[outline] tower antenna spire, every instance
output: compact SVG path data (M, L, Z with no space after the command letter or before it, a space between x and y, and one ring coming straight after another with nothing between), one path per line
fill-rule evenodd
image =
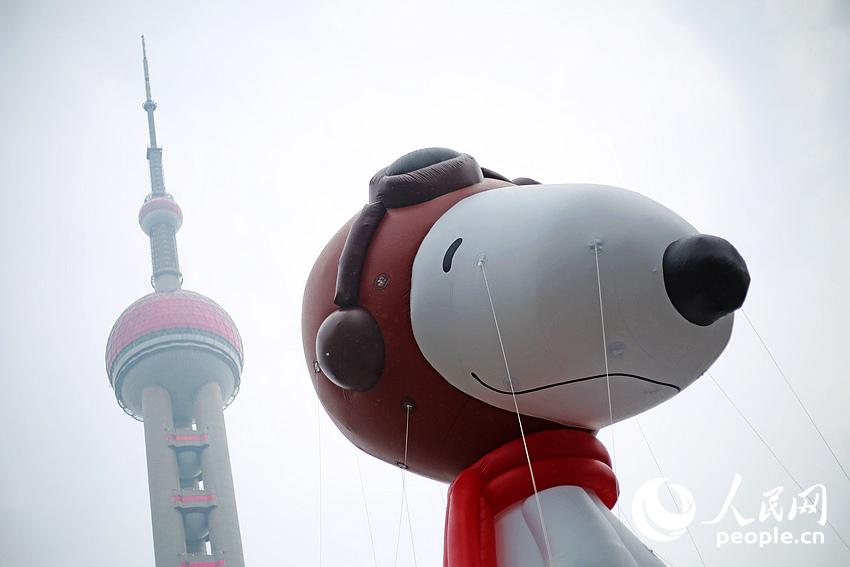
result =
M146 93L146 100L151 102L151 93L148 62L146 54L146 47L144 35L141 35L142 48L143 52L143 59L144 73Z
M182 284L182 273L180 272L176 240L176 233L182 223L182 211L165 188L162 161L162 149L157 144L154 119L154 113L158 105L152 100L145 37L141 35L146 98L143 104L147 117L150 142L146 152L150 173L151 189L139 214L139 219L143 230L150 237L153 272L151 282L156 291L172 291L180 288Z
M152 100L148 61L146 51L146 47L144 35L141 36L143 56L143 64L146 98L143 107L147 114L148 120L149 135L150 141L149 148L157 148L154 116L154 112L158 105ZM157 187L154 187L154 193ZM164 186L161 191L164 192Z

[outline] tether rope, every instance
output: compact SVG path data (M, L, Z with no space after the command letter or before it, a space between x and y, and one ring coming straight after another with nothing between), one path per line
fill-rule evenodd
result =
M638 419L634 418L643 439L655 464L661 478L666 478L663 472L659 462ZM706 564L704 559L688 526L686 527L686 531L695 551L699 558L701 564L706 567ZM681 509L677 500L674 496L672 490L667 482L664 482L671 499L676 507L677 512L681 514Z
M377 559L370 516L368 508L364 482L359 459L358 449L355 446L353 449L358 476L360 483L361 492L367 524L374 567L377 567Z
M481 270L496 330L507 377L518 422L523 446L528 466L545 544L548 560L548 566L552 565L552 554L548 535L533 469L518 404L513 382L500 329L486 272L486 257L483 256L478 259L477 265Z
M444 494L440 485L435 483L434 487L435 486L438 492L444 507L445 508L447 504L446 499L446 495Z
M794 483L802 494L804 490L802 486L796 478L784 464L773 449L770 446L749 420L720 385L710 372L705 372L734 409L773 457L782 469ZM833 525L825 517L825 521L846 548L850 551L850 546ZM816 509L820 513L820 508L805 494L806 501Z
M666 559L662 556L655 550L649 547L641 541L640 543L644 545L651 554L659 559L668 566L673 567L673 565ZM635 528L627 518L627 516L624 516L624 520L626 525L630 531L634 534L640 531L635 529Z
M830 444L827 440L811 414L806 407L801 398L792 384L762 337L743 308L742 307L741 312L775 367L787 386L806 415L819 436L828 449L836 463L846 478L850 481L850 476Z
M402 490L400 507L399 512L399 516L397 530L397 538L395 550L394 566L397 566L398 562L398 556L400 544L401 532L403 518L404 508L404 493L405 495L404 486L404 470L401 471L402 477Z
M323 563L322 542L322 529L323 525L322 516L323 499L322 494L322 449L321 422L321 405L317 397L316 411L317 423L318 451L318 524L318 556L319 560L318 565L321 567Z
M604 358L605 372L609 418L609 429L611 437L612 467L612 471L616 472L616 451L614 435L614 424L610 377L607 347L607 342L605 325L599 261L598 241L594 246L596 274L598 291L598 298L601 324L602 342L602 347ZM619 500L620 493L618 484L616 490L617 499ZM620 507L618 502L618 519L620 519Z
M609 418L609 427L611 442L611 469L616 477L616 451L614 429L613 407L612 402L606 331L605 326L603 301L599 263L599 247L600 241L597 240L593 245L595 262L601 328L602 348L604 360ZM620 501L620 491L619 482L615 483L616 495L616 502L618 522L622 525L622 511ZM621 566L625 561L625 557L621 554L620 559Z
M412 407L411 403L407 402L402 405L406 411L405 424L404 447L403 461L401 464L401 474L402 494L397 533L397 538L394 565L397 565L401 534L401 528L405 510L407 514L408 523L414 566L418 565L417 564L416 554L408 499L406 489L406 472L408 468L407 462L408 458L409 438L409 428L410 414Z

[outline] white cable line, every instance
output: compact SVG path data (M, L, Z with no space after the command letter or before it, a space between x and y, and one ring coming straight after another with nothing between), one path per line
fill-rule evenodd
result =
M434 485L438 491L439 494L444 508L447 506L446 497L443 493L442 489L439 484L435 483Z
M404 488L405 478L404 476L405 472L402 468L401 474L402 486L401 500L401 504L399 513L399 517L397 529L397 538L395 552L395 557L393 565L397 567L398 561L398 554L400 545L400 541L402 524L404 509L404 504L405 492Z
M319 567L321 567L323 558L322 549L322 499L322 448L321 425L321 407L318 397L317 400L316 410L317 422L318 452L318 500L318 545Z
M670 567L674 567L671 562L670 562L665 558L658 553L657 551L650 549L650 553L659 559L666 565Z
M651 548L639 540L650 553L654 556L658 558L668 566L673 567L671 563L662 556L655 550ZM639 529L637 531L625 515L623 518L628 529L634 534L639 532Z
M518 422L522 441L527 461L541 525L548 558L548 565L552 566L552 554L541 504L525 435L514 387L504 346L487 277L485 265L486 261L484 257L480 257L477 264L481 269L495 326L504 363L507 377Z
M800 491L804 492L802 485L797 481L795 477L780 459L773 449L769 446L765 440L750 421L732 400L726 392L720 385L710 372L705 372L730 404L744 421L773 457L782 469L795 484ZM833 531L845 547L850 551L850 546L828 519L825 519L826 523ZM805 497L807 501L811 505L820 513L820 508L812 502L807 494Z
M407 498L406 486L407 485L403 484L403 494L405 509L407 513L409 532L411 544L411 548L413 557L414 567L416 567L417 563L415 545L412 527L412 523L410 513L410 506L408 496Z
M666 478L663 472L659 462L640 423L639 419L635 418L635 421L652 458L655 464L661 478ZM686 532L698 556L703 567L707 567L705 561L688 526L686 528ZM671 499L676 507L677 512L681 514L681 509L677 500L674 496L669 483L664 482Z
M602 336L602 347L604 359L608 406L609 414L609 428L611 440L611 470L616 474L616 455L613 411L607 345L601 284L601 280L599 264L599 240L594 245L595 262L598 292L598 296ZM618 520L622 525L622 517L619 482L615 483L617 503L616 503ZM621 555L621 565L625 562L625 558Z
M407 513L408 524L412 551L414 562L414 567L417 564L415 546L413 535L412 524L410 514L410 507L406 489L406 472L408 467L407 462L408 457L409 435L409 421L411 409L411 406L408 402L405 406L406 413L405 434L404 463L402 481L403 503Z
M356 466L360 483L361 493L363 500L364 510L367 522L368 530L370 541L374 567L377 567L377 559L370 516L367 503L367 499L365 489L359 458L358 449L355 447L353 448Z
M408 453L409 433L409 422L411 407L410 403L404 403L406 414L404 444L404 454L401 474L402 492L401 505L397 533L397 540L394 565L397 565L400 542L402 521L406 510L407 514L411 546L415 567L417 563L414 539L413 540L412 524L410 516L409 503L407 499L406 486L406 477Z
M599 263L598 247L599 243L594 244L596 273L598 289L598 296L602 334L602 345L604 358L608 408L609 412L609 425L611 437L612 463L612 471L616 472L616 452L614 434L614 423L608 358L602 294L601 287L601 281ZM616 494L618 501L620 495L619 484L616 485ZM621 521L621 513L619 503L617 507L618 517Z
M403 462L404 466L403 470L407 470L408 451L409 439L409 422L411 407L409 403L406 403L404 406L406 413L405 429L404 446L404 453Z
M779 373L800 406L801 407L821 439L828 449L836 463L843 473L846 478L850 481L850 475L841 462L837 455L817 424L783 370L760 334L743 308L742 307L741 312Z

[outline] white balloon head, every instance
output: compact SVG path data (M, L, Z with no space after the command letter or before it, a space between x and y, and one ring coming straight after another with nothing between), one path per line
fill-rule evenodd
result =
M426 359L450 384L473 397L500 408L515 412L512 389L521 413L593 431L646 410L670 398L699 378L723 351L730 337L734 315L730 313L705 326L687 320L672 303L664 284L663 259L669 244L699 232L675 213L643 195L616 187L574 184L500 188L475 194L458 202L435 223L420 246L413 265L410 302L413 334Z

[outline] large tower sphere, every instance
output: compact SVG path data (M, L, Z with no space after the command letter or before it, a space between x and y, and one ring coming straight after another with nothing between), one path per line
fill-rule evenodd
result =
M226 406L234 399L239 388L243 359L243 346L238 330L229 315L215 302L197 293L185 290L153 293L143 297L128 307L117 320L109 336L106 351L106 365L109 379L121 407L134 418L142 420L141 394L145 386L158 384L170 392L175 418L192 416L192 403L196 389L211 380L220 385Z

